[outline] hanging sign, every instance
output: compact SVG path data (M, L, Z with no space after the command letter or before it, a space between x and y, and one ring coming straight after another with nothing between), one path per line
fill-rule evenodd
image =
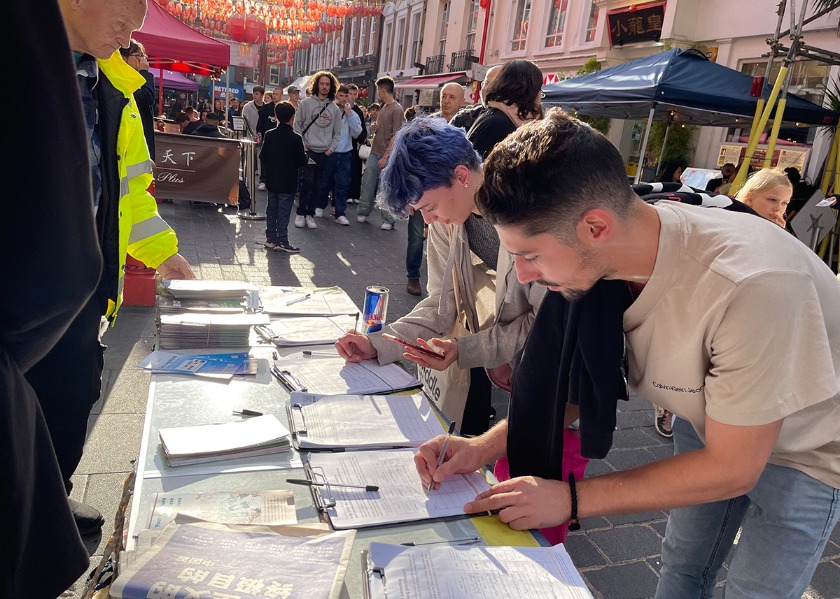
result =
M631 5L624 9L608 12L607 16L609 28L611 46L621 46L634 43L649 41L660 41L665 8L665 2L651 4L639 5Z

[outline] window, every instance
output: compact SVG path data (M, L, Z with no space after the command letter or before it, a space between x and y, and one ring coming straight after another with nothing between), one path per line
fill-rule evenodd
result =
M446 50L446 42L450 9L450 3L446 2L443 6L440 25L439 48L438 54L441 55L445 54Z
M392 36L393 22L385 23L384 34L382 39L383 51L382 71L389 71L391 63L391 53L392 45L391 40Z
M475 48L475 41L477 25L479 18L479 0L470 0L467 18L467 28L466 45L465 49L471 51Z
M376 41L376 31L377 17L371 17L370 24L370 32L368 40L368 48L365 54L370 54L374 52Z
M363 56L367 54L367 42L368 40L366 35L367 31L367 23L368 19L365 17L360 18L360 30L358 51L357 56Z
M412 16L410 53L411 51L410 60L411 64L408 65L409 68L413 67L413 62L420 62L420 32L421 12L415 12Z
M530 16L531 4L531 0L517 0L514 10L514 16L512 38L511 51L520 51L525 49L527 40L528 24Z
M568 0L551 0L551 6L549 16L545 42L546 48L562 46L567 10Z
M347 54L347 57L355 57L357 48L356 39L357 30L359 22L359 19L353 18L351 22L349 42L349 46Z
M269 85L275 86L279 85L280 79L280 67L277 65L271 65L269 68Z
M395 62L394 69L398 69L403 68L405 60L405 17L398 20L397 31L397 38L394 43L396 47Z
M590 43L595 41L596 37L599 12L599 8L594 1L590 1L590 5L589 16L584 33L583 40L586 43Z

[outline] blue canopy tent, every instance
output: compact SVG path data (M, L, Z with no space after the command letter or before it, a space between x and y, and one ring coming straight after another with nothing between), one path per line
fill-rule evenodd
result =
M642 146L642 156L646 148L650 129L654 120L669 121L680 124L730 127L744 126L752 121L758 99L751 96L752 77L710 61L700 51L674 49L593 73L569 79L543 87L545 106L562 106L566 111L618 119L648 120ZM838 114L790 94L782 120L794 126L835 126L838 122ZM641 173L638 168L637 181ZM765 97L770 93L767 87Z

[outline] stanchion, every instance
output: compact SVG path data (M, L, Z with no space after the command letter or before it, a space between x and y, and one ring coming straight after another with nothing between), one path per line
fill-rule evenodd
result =
M243 138L240 142L244 150L244 172L246 185L251 195L251 203L248 212L239 212L238 215L240 219L255 220L265 220L267 216L263 213L258 213L256 209L256 193L257 189L255 183L255 162L256 158L255 153L256 142L249 140Z

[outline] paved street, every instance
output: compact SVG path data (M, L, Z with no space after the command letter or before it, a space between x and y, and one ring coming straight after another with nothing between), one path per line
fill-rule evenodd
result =
M162 214L178 233L181 253L190 261L200 278L242 280L262 285L342 286L361 305L366 285L379 284L390 287L389 321L406 314L419 299L405 293L405 268L406 224L400 221L394 231L381 231L379 216L373 215L370 223L355 223L355 207L347 209L351 227L341 227L330 219L317 219L318 230L290 229L290 242L303 250L297 257L264 250L264 221L240 219L231 211L204 204L170 203L159 206ZM123 483L140 448L150 377L135 366L153 347L154 331L153 308L126 307L105 340L107 346L102 396L91 416L85 454L74 478L73 497L99 508L106 517L106 536L87 539L93 566L98 562L112 526ZM566 547L597 598L630 599L653 597L658 577L660 546L667 515L662 512L583 520L582 530L569 536ZM590 462L587 476L638 466L673 453L671 442L658 436L653 429L651 405L638 398L621 404L613 449L605 460ZM840 597L840 534L836 529L805 597L823 599ZM264 212L266 192L257 192L257 209ZM505 396L495 399L500 415L506 413ZM67 597L78 597L83 586L80 582Z

